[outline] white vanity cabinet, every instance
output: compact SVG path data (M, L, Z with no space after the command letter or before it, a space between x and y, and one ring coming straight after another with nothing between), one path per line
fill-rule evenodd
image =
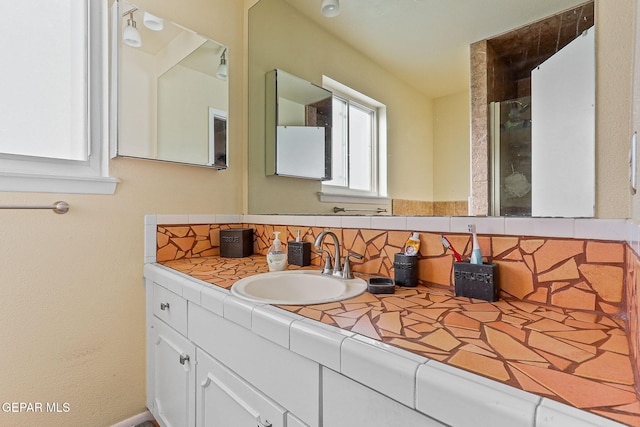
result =
M185 298L180 280L174 282L161 280L162 285L147 279L145 283L147 292L147 406L161 426L172 427L320 427L320 368L318 364L273 343ZM219 291L220 304L228 294Z
M438 427L442 426L473 427L483 422L496 426L524 425L546 427L617 427L622 425L598 416L414 354L352 332L332 327L268 305L252 303L235 297L228 292L158 265L146 264L145 269L147 328L147 406L162 427Z
M149 408L161 425L169 427L195 427L195 347L191 342L164 323L155 318L150 322L149 339L150 348L148 349L153 369L149 370L147 403Z

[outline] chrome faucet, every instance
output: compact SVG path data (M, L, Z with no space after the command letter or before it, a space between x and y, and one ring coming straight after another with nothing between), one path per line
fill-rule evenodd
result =
M352 253L348 254L345 258L344 271L342 270L341 263L339 242L337 236L331 230L325 230L318 235L313 245L317 248L316 252L321 254L326 252L326 260L325 265L322 271L323 274L328 274L338 276L347 279L353 279L353 274L349 262L349 258L352 257L359 259L363 259L361 255ZM325 235L328 235L332 237L335 248L335 252L333 262L333 267L330 266L330 257L329 253L321 248Z
M314 247L320 248L326 235L328 235L332 237L335 249L335 252L333 262L333 266L329 272L326 271L326 267L323 271L324 274L328 274L341 275L340 252L340 245L337 236L332 231L328 230L323 230L317 237L314 243Z

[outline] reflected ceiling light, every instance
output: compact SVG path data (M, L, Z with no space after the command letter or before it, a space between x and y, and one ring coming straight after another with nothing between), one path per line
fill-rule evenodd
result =
M137 30L136 23L133 17L133 12L131 12L127 21L127 25L123 31L123 43L129 46L134 47L141 47L142 43L139 31Z
M226 80L228 75L228 69L226 59L226 49L225 47L222 54L220 59L220 63L217 68L216 75L219 79Z
M164 23L163 19L155 16L145 11L144 15L143 22L145 26L151 30L155 31L159 31L163 30Z
M328 18L337 16L340 12L339 0L322 0L321 7L321 12L323 16Z

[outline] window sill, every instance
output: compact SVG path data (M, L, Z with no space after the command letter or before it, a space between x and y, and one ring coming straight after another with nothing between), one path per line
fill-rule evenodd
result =
M387 197L375 196L352 194L339 194L335 193L319 192L318 194L320 202L333 202L344 203L367 204L373 204L377 205L389 203L391 199Z
M115 193L116 187L119 179L110 177L73 177L0 172L0 192L37 192L54 193L77 194L96 194L111 195Z

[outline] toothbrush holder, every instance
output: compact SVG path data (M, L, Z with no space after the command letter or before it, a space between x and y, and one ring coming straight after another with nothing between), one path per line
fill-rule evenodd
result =
M454 275L455 295L493 302L498 301L499 297L499 284L498 265L494 263L472 264L468 262L454 262Z
M418 269L417 256L413 256L405 255L401 253L394 254L394 279L396 285L406 287L416 287L418 284Z

